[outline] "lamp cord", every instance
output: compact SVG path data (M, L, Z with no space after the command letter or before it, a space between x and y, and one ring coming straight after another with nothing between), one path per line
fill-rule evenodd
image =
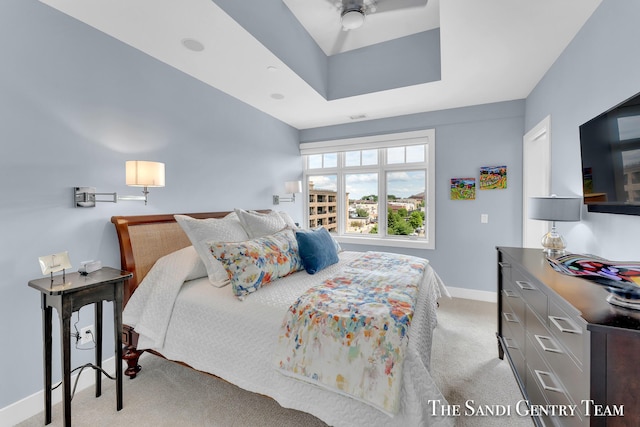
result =
M73 389L72 387L71 400L72 400L75 394L78 382L81 374L84 369L90 367L103 373L108 379L112 380L116 380L116 378L112 376L103 369L91 363L86 364L75 368L70 372L73 373L79 369L80 371L75 379ZM62 385L63 381L60 381L58 384L51 388L51 390L55 390Z

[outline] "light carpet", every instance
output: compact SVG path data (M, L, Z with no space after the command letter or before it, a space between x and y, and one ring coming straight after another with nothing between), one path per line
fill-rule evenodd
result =
M284 427L290 426L321 427L327 424L308 414L280 407L273 399L245 391L226 382L151 355L142 358L143 370L135 380L124 380L124 409L115 411L115 385L113 381L104 380L102 397L95 399L93 387L80 391L72 401L73 425L94 427L120 425L167 426ZM531 418L517 415L515 411L517 403L522 397L508 363L498 358L496 336L496 304L455 298L441 300L438 312L438 326L435 331L432 354L432 375L450 405L460 405L460 416L454 416L456 426L515 426L532 427ZM511 408L511 416L469 416L468 406L474 408ZM41 413L19 424L20 427L43 426L45 416ZM53 406L53 419L50 425L54 427L63 425L61 404Z

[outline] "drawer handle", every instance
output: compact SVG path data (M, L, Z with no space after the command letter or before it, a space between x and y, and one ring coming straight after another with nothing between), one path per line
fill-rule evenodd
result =
M551 373L543 371L536 370L534 371L538 379L544 390L557 392L561 393L565 392L560 388L555 386L550 386L546 384L543 378L543 375L547 377L555 384L554 376Z
M507 312L503 312L504 317L507 322L515 323L519 323L519 321L517 317L512 313Z
M559 348L558 347L555 342L551 337L538 335L534 335L534 336L544 351L546 352L563 353L563 351ZM543 342L545 341L546 341L550 343L554 346L552 347L548 346Z
M551 321L561 332L566 333L578 334L582 334L582 331L576 326L567 318L555 316L548 316ZM563 323L567 326L564 326L560 323Z
M511 338L506 338L506 337L504 338L506 345L506 347L512 349L518 349L518 346L512 342L514 342L515 341Z
M521 289L526 290L537 290L537 288L530 283L529 282L521 281L517 281L515 282Z
M500 267L505 268L510 268L511 266L512 265L506 262L500 262L498 263Z
M512 290L503 289L503 291L504 295L510 298L516 298L518 297L516 293Z

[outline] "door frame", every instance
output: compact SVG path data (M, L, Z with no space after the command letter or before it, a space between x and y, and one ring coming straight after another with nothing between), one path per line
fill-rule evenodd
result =
M539 196L546 196L550 194L551 190L551 117L549 114L523 136L523 183L522 192L523 196L522 241L522 247L542 247L539 241L531 241L527 238L529 230L534 229L541 230L539 240L549 229L549 223L528 219L528 202L530 197ZM543 194L529 194L529 187L526 183L534 179L538 181L542 180L541 186ZM528 158L527 154L533 150L533 144L536 144L536 151L542 152L542 155Z

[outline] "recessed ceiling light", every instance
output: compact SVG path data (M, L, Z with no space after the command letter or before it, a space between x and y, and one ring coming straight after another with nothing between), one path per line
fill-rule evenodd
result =
M278 70L279 69L275 66L274 66L271 65L266 67L267 70L273 72Z
M194 39L188 38L186 38L182 40L182 42L183 46L188 49L195 52L199 52L203 51L205 47L204 46L200 41Z
M273 93L269 96L272 98L276 100L281 100L285 98L286 97L282 94L278 93Z

